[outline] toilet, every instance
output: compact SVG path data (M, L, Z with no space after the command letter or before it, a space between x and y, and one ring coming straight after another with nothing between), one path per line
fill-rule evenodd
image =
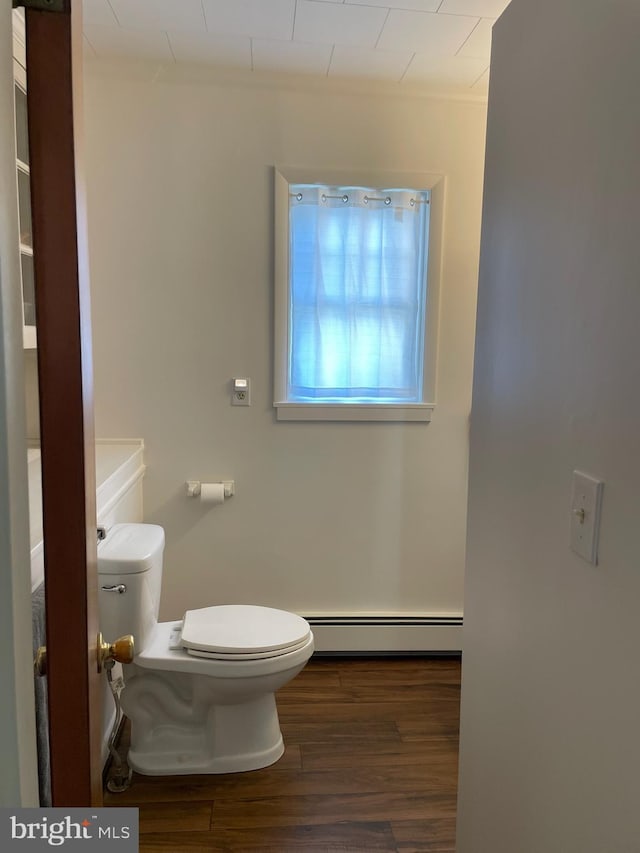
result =
M133 663L125 666L121 705L131 724L130 766L140 774L153 775L224 773L253 770L270 765L282 756L284 749L274 693L303 670L315 647L310 625L301 617L286 611L254 605L218 605L188 611L181 622L158 622L165 537L163 527L149 524L115 524L98 547L100 630L109 642L124 634L134 634L135 650Z

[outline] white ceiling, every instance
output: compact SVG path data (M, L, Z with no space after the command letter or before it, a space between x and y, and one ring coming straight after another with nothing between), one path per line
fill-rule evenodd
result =
M432 90L484 94L487 87L492 24L508 4L509 0L83 0L86 53L89 58L107 59L120 58L142 59L168 64L195 63L254 72L282 72L336 78L361 78Z

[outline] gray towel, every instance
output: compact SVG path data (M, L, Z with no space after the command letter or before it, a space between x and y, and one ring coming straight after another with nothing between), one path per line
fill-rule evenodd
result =
M34 676L35 690L37 742L39 794L41 807L51 807L50 757L49 746L48 711L47 681L45 677ZM34 657L39 646L46 645L45 589L43 583L32 593L32 628Z

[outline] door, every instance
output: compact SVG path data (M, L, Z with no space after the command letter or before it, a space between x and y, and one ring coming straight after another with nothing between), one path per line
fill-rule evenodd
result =
M47 634L47 670L49 701L52 795L54 806L101 805L102 799L100 748L101 732L101 687L97 667L97 592L95 478L91 347L84 189L82 179L81 116L82 95L82 45L80 0L54 0L34 5L47 6L53 10L26 9L27 81L40 409Z

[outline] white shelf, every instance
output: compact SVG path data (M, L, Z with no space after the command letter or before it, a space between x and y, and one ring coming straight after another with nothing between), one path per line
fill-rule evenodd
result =
M24 18L14 11L13 17L14 81L17 87L26 94L26 80L24 42ZM30 165L18 156L16 159L17 185L16 201L20 212L20 228L25 228L25 234L30 233L31 229L30 203L28 197L23 198L23 211L20 204L21 192L27 192L30 179ZM37 345L37 338L35 326L23 324L23 349L35 349ZM21 242L19 248L21 257L33 257L33 246ZM28 156L25 146L16 139L16 144L23 156ZM26 143L26 118L22 135L18 133L22 142ZM21 278L21 285L23 289L23 304L24 302L24 285ZM29 319L33 319L31 309ZM21 114L24 120L24 110ZM28 221L23 223L23 217Z
M36 326L23 326L23 349L37 349L37 343Z

